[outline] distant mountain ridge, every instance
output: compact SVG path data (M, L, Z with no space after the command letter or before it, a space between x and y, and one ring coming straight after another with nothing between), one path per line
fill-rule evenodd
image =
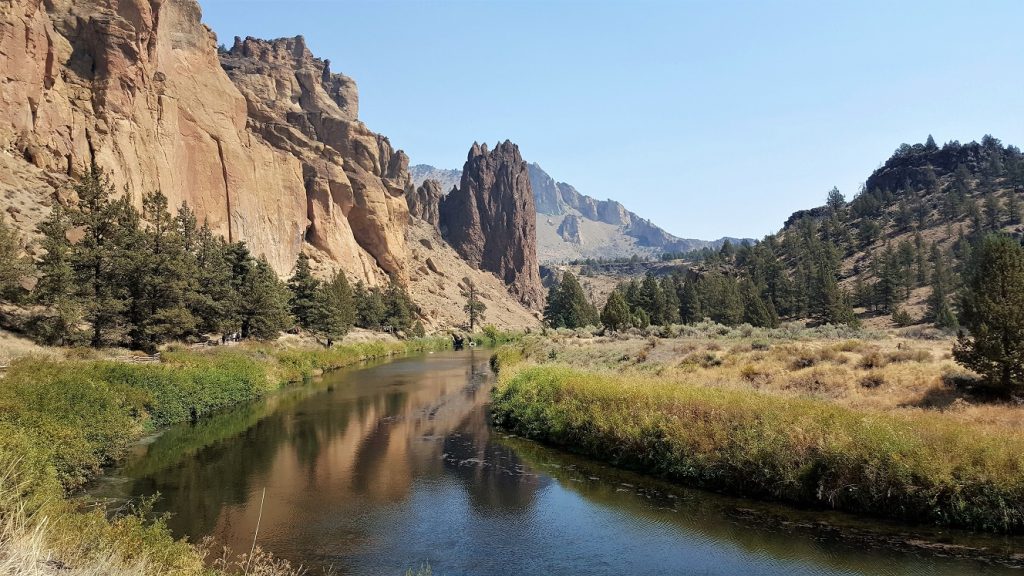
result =
M581 193L568 183L556 181L536 163L529 163L528 169L537 211L537 244L538 258L541 263L554 263L587 258L620 258L635 255L656 257L667 252L686 252L707 247L718 248L726 238L711 241L679 238L625 208L621 203L613 200L598 200ZM435 180L445 194L458 184L461 178L461 171L421 164L412 166L409 171L414 183L418 187L428 180ZM734 243L742 240L730 238Z

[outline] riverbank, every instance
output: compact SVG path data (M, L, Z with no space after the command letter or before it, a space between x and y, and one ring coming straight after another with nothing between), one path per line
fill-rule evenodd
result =
M142 502L109 521L102 510L84 510L65 498L122 456L129 445L145 434L174 423L200 419L217 410L255 400L303 378L368 360L450 348L449 339L437 338L395 342L371 342L338 346L332 349L287 348L273 345L245 345L224 349L167 351L157 363L135 363L104 360L61 360L30 356L13 361L0 382L0 461L14 463L0 473L0 574L172 574L176 575L209 574L206 558L217 553L206 546L173 540L161 520L148 520L148 503ZM248 562L250 572L271 576L299 573L289 565L259 551L250 563L248 558L217 561L218 573L237 573Z
M597 337L587 334L560 334L544 340L530 338L498 351L494 363L501 369L492 407L496 423L520 435L688 485L739 495L936 525L1009 533L1024 532L1024 437L1019 429L1021 411L1011 403L968 402L948 381L968 378L940 354L944 341L919 341L882 334L729 330L706 325L669 338Z

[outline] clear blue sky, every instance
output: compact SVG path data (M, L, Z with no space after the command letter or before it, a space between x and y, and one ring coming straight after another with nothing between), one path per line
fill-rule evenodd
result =
M776 230L792 211L821 204L832 185L851 198L868 175L902 142L971 140L990 133L1006 142L1024 146L1024 76L1021 65L1024 1L805 1L581 2L201 0L205 20L229 46L234 35L265 37L304 35L314 52L359 83L361 119L410 154L413 162L460 169L472 141L517 141L526 159L539 163L554 177L600 199L612 197L680 237L713 238L725 235L758 237Z

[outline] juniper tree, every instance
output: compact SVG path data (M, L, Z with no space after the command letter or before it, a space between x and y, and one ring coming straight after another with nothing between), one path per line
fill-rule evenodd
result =
M937 327L945 329L955 329L958 325L956 317L950 306L950 298L954 288L954 280L945 255L937 243L933 243L931 250L931 258L933 262L933 271L931 277L931 283L932 291L928 300L928 317Z
M628 304L620 291L617 289L612 291L606 303L601 312L600 317L601 322L608 330L617 331L629 327L631 316Z
M305 329L312 329L317 306L316 297L321 283L313 275L310 267L308 254L300 252L297 258L293 274L287 284L290 291L289 305L291 313L298 325Z
M953 353L957 362L981 375L990 383L1008 391L1024 386L1024 250L1017 241L1002 235L992 234L984 238L975 254L961 299L960 323L968 332L960 331Z
M582 287L574 275L567 272L559 283L552 286L544 313L545 320L554 328L577 328L585 326L598 324L600 320L598 312L592 303L587 299Z
M280 281L265 258L261 256L260 258L250 262L239 292L241 333L243 338L253 338L261 340L275 340L292 320L288 311L289 292L286 285Z

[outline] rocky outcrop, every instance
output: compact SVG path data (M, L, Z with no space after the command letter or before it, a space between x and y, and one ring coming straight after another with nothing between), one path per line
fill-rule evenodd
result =
M410 216L426 221L434 227L439 229L440 223L440 218L439 213L441 200L443 196L441 185L437 180L429 179L416 188L413 194L409 195L407 199L409 208Z
M461 181L461 170L436 168L432 166L424 164L412 165L409 171L414 183L417 187L429 179L437 181L443 194L447 194L451 189L458 186Z
M109 172L118 190L126 186L138 204L143 193L160 188L175 206L188 200L216 231L231 239L245 239L255 252L264 254L280 272L290 268L301 245L306 220L300 161L254 137L246 129L246 101L221 70L212 33L200 21L200 9L194 0L13 0L0 3L0 51L4 58L0 96L0 148L24 162L48 185L36 190L35 204L50 204L56 191L66 189L69 180L83 173L92 161ZM11 171L3 170L4 188L20 186L7 180Z
M574 214L568 214L561 222L557 229L557 233L564 241L576 244L582 244L581 229L581 218Z
M558 215L566 213L567 207L562 198L562 193L559 187L560 185L536 163L529 163L528 168L531 184L534 194L537 212L542 214L549 215Z
M526 306L538 309L544 300L536 253L536 210L527 167L516 144L506 141L489 151L487 145L473 144L463 170L460 186L452 190L441 202L440 211L441 228L447 241L472 265L495 274L505 282L510 292Z
M375 264L392 276L404 277L405 228L408 220L407 194L413 193L406 154L392 148L387 138L372 132L358 119L358 97L354 81L344 75L332 73L329 61L313 57L302 37L268 41L252 38L236 39L231 49L220 55L222 66L247 101L249 128L273 146L298 159L302 167L304 191L303 197L309 224L304 237L314 247L358 277L372 276Z
M201 11L195 0L6 0L0 3L0 52L4 60L0 81L0 200L19 206L24 231L31 230L56 196L70 196L70 182L94 162L109 173L118 189L128 189L138 204L143 193L160 189L175 207L186 200L212 228L230 240L245 240L254 252L265 255L278 273L287 274L301 249L319 252L331 267L343 267L353 278L374 282L386 273L401 274L404 257L404 231L408 218L404 195L412 190L405 156L357 120L357 91L351 79L331 73L327 62L313 58L300 38L269 42L246 40L219 57L213 33L201 23Z

